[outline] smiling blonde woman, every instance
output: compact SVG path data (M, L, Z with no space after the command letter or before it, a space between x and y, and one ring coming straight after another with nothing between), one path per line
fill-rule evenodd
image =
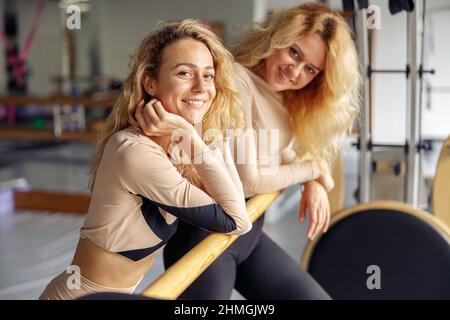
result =
M71 270L79 270L79 281L73 282L74 275L63 272L50 282L39 299L73 299L92 293L105 292L132 293L152 264L155 253L163 247L174 233L179 219L210 231L232 234L244 234L252 228L246 209L242 186L235 168L210 149L192 126L198 122L224 130L240 123L239 110L236 105L237 93L233 86L231 56L222 46L214 34L197 22L190 20L163 25L144 39L131 62L131 72L124 84L122 92L106 122L92 165L92 198L72 264ZM143 98L154 106L158 117L174 129L183 129L183 138L189 138L191 145L181 144L181 149L193 159L201 156L203 161L193 161L192 167L202 184L197 186L189 178L189 173L172 158L171 150L173 146L170 136L149 138L138 129L134 117L137 102ZM189 152L193 145L195 153Z

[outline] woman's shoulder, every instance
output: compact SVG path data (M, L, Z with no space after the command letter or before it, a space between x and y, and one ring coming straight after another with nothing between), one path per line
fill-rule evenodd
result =
M253 82L251 76L252 71L251 71L244 66L237 62L233 62L234 75L238 83L244 83L248 85L249 85Z
M107 146L110 150L117 154L132 153L140 153L144 152L147 156L152 154L156 155L160 155L165 154L161 147L154 141L148 137L139 130L130 126L130 127L121 130L113 134L108 141Z
M254 95L257 91L254 81L251 76L252 72L244 66L237 62L234 62L233 64L235 83L240 96L240 100L243 105L243 109L249 109L252 103Z
M241 64L239 62L233 61L233 67L235 72L240 73L245 73L247 69Z
M234 62L234 69L236 81L240 86L240 90L245 89L250 92L248 93L255 94L260 94L266 96L270 96L274 95L274 94L267 82L259 76L254 72L239 63Z

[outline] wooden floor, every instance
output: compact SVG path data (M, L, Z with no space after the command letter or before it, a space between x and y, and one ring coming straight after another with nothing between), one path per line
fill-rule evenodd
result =
M4 214L0 218L0 299L36 299L51 277L62 271L64 266L68 266L72 258L78 236L79 229L84 218L79 215L61 215L52 213L19 211L9 214Z

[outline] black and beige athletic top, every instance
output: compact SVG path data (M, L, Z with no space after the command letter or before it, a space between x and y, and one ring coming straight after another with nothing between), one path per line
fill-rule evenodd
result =
M122 255L136 261L150 255L163 246L175 232L178 218L191 224L210 231L232 234L242 234L251 230L251 223L247 214L242 185L235 167L232 161L224 162L224 156L230 156L228 148L219 155L205 146L202 153L203 161L194 161L193 165L202 183L201 188L193 184L179 172L166 151L157 143L134 128L128 128L115 133L107 142L98 170L90 204L86 219L80 233L81 238L87 238L108 251Z

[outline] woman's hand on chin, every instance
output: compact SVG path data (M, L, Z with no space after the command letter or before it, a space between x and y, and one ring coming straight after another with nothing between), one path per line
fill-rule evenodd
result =
M135 117L142 131L148 136L163 136L170 135L175 131L179 129L191 131L195 129L190 123L180 116L166 111L159 100L155 99L150 100L146 105L142 98L137 107L135 113Z

